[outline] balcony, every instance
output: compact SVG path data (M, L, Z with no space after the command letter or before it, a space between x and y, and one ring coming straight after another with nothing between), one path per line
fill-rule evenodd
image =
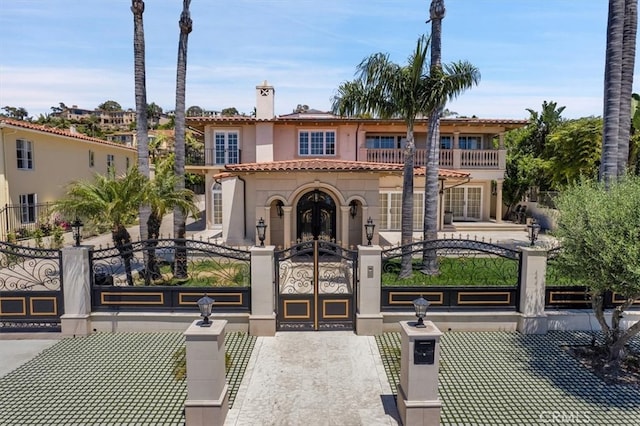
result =
M242 162L241 157L241 150L231 153L226 149L223 156L220 151L216 157L216 150L211 148L209 149L204 149L200 151L190 151L186 153L185 160L185 165L190 166L223 166L226 164L238 164Z
M439 166L447 168L458 169L482 169L505 170L505 164L506 150L502 149L496 150L482 150L440 149L439 154ZM366 161L377 163L385 163L402 164L404 161L404 153L403 149L366 149ZM416 149L415 158L415 166L424 166L426 163L426 149Z

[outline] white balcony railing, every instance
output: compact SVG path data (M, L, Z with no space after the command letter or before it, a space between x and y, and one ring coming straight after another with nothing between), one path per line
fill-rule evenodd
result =
M500 159L505 156L505 150L472 150L450 149L441 149L439 152L439 165L442 167L467 169L469 168L486 169L504 169L504 162ZM401 149L366 149L366 162L401 164L404 163L404 151ZM415 166L424 166L426 163L426 149L416 149L415 158Z

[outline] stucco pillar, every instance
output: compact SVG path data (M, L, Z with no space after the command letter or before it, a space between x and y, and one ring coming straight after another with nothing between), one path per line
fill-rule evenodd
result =
M535 247L523 247L521 252L522 258L522 267L520 273L520 292L519 309L521 316L518 321L517 330L524 334L546 334L548 329L547 318L544 310L545 306L545 286L546 266L547 260L546 251Z
M185 426L224 425L228 409L228 387L226 383L225 360L225 334L226 320L214 320L209 328L196 325L201 321L195 320L184 333L186 345L187 397L185 403Z
M359 335L378 335L383 333L383 316L381 313L381 247L377 245L371 246L364 246L360 245L358 248L358 269L359 285L357 289L356 332Z
M426 328L415 328L416 322L401 321L401 360L400 383L398 387L397 403L400 416L403 424L415 426L423 425L428 426L439 425L442 403L438 396L438 383L440 348L439 340L443 333L430 321L424 321Z
M349 230L350 206L340 206L341 220L341 227L340 225L341 233L337 237L336 243L341 243L341 247L348 247L350 242L349 241Z
M92 246L82 246L78 247L67 247L62 249L63 277L64 293L64 313L61 317L61 333L65 336L85 336L91 333L91 323L90 319L91 309L91 266L89 262L89 251Z
M452 152L452 169L456 170L461 168L461 152L459 146L459 137L460 133L458 132L454 132Z
M250 249L251 255L251 313L249 317L249 331L250 335L259 336L271 336L275 335L276 327L276 318L274 302L275 298L274 273L275 266L274 259L275 246L267 246L265 247L253 247Z
M503 190L503 181L501 180L497 180L496 183L496 206L495 211L496 219L496 223L500 223L502 222Z
M284 248L288 248L291 247L292 239L292 225L291 216L293 207L289 206L284 206L283 208L284 216L283 214L284 222Z

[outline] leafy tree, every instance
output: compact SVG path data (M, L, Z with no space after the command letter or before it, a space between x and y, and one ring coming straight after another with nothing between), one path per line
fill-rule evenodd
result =
M203 114L204 110L199 106L190 106L186 111L186 115L189 116L200 116Z
M558 107L556 102L551 102L543 101L540 113L532 109L526 109L530 113L529 124L531 133L526 144L522 147L524 151L530 153L537 157L542 156L546 146L547 137L562 121L561 113L565 110L566 106Z
M117 102L113 100L108 100L103 103L97 106L99 110L115 112L116 111L122 111L122 109L121 105ZM132 0L132 10L133 12L134 4L142 4L142 10L144 10L144 2L140 0ZM134 16L135 14L137 12L134 12ZM142 13L141 11L140 14Z
M177 178L174 183L176 192L183 191L185 186L184 178L185 174L185 132L185 103L187 60L188 37L192 30L192 20L190 16L189 6L191 0L183 0L183 8L179 22L180 33L178 47L176 87L175 128L175 164L174 168ZM176 206L174 209L174 234L177 239L185 239L186 229L186 218L184 210ZM185 250L181 248L176 248L176 260L174 270L174 275L179 278L186 277L186 254Z
M607 350L608 358L615 367L625 355L625 344L640 331L640 320L624 331L619 325L624 312L640 297L640 213L640 176L623 176L619 181L613 180L608 183L585 180L567 189L557 198L556 203L560 212L556 234L561 242L563 249L557 261L559 269L564 273L586 284L590 290L593 310L604 334L604 346ZM613 310L609 324L605 317L603 300L607 291L615 292L624 301Z
M225 108L221 111L221 115L224 116L236 116L240 115L238 111L235 107L228 107L230 108Z
M77 216L96 224L109 224L114 245L123 259L128 285L134 285L131 270L131 261L133 256L131 252L131 238L126 226L134 222L140 205L144 199L147 182L146 177L140 174L137 167L132 167L124 175L117 177L113 174L104 175L96 174L93 181L75 181L67 189L65 196L56 203L54 208L69 217Z
M158 105L154 102L151 102L151 103L147 105L147 115L148 121L150 121L153 123L157 124L160 118L163 113L163 109Z
M293 113L303 113L308 111L309 110L309 106L308 105L298 104L296 108L293 111Z
M429 38L423 35L418 40L415 50L409 58L407 65L403 66L391 62L388 54L376 53L363 60L358 66L356 80L341 83L333 100L332 109L335 114L356 116L368 113L384 118L398 117L404 119L407 127L407 135L404 156L401 238L404 245L411 242L413 230L413 179L415 150L414 129L415 120L418 115L424 115L443 102L442 96L453 96L468 87L479 78L477 69L467 62L457 62L446 66L442 72L430 74L427 58ZM405 278L412 274L411 254L407 248L403 256L400 277Z
M16 107L6 106L2 108L5 112L5 116L12 119L21 120L21 121L26 120L28 121L28 112L25 108L21 107Z

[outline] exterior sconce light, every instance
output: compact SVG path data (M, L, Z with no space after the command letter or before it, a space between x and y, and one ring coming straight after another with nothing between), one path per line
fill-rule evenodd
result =
M540 226L535 219L532 219L530 223L527 225L528 235L529 233L530 246L534 246L536 241L537 241L539 232L541 227Z
M373 237L375 225L371 217L369 217L365 225L364 224L365 228L366 236L368 243L367 245L371 246L371 241Z
M278 217L282 218L284 214L283 208L284 204L281 200L278 200L276 203L276 212Z
M76 247L80 246L81 235L83 226L83 223L77 216L74 221L71 224L74 239Z
M197 303L200 311L201 316L204 318L203 320L198 322L197 325L201 327L210 327L212 323L209 319L212 313L212 307L215 300L210 298L205 294L201 299L199 299Z
M426 315L427 309L430 303L425 299L421 295L420 297L412 301L415 310L416 316L418 320L415 326L417 328L426 328L426 325L424 323L424 318Z
M262 217L261 217L258 222L256 226L258 238L260 242L260 247L264 247L264 243L267 225L265 223Z
M350 210L349 210L351 218L355 218L357 214L358 206L356 201L354 200L352 200L349 205L350 206Z

